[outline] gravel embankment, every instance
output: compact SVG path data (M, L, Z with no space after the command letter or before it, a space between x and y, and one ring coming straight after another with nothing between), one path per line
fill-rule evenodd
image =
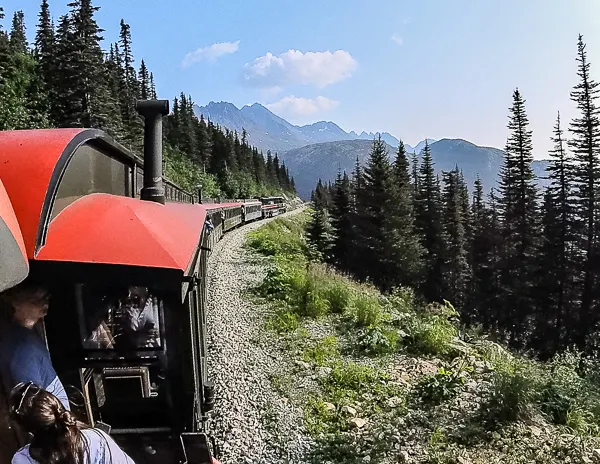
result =
M214 435L221 450L221 460L223 464L253 463L297 463L306 462L303 457L310 447L311 441L304 433L302 425L302 411L294 407L272 388L269 376L289 371L289 359L286 363L275 351L271 351L264 330L264 323L268 308L250 302L243 294L250 287L260 282L265 272L264 266L248 258L248 252L243 247L247 232L256 229L268 221L260 221L227 233L216 246L209 260L208 297L208 353L209 377L215 382L216 396L215 407L210 424L210 433ZM297 214L298 209L285 215Z

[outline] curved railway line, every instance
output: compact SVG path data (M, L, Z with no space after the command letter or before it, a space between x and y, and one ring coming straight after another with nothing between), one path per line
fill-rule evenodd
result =
M273 389L269 376L286 368L278 361L276 353L272 353L259 341L264 333L264 325L267 308L251 302L244 294L251 287L259 283L266 272L265 266L249 258L248 251L243 249L247 233L261 226L272 219L247 225L226 234L216 246L208 261L208 288L207 311L208 345L208 370L216 386L215 408L208 427L215 438L221 451L222 461L226 463L298 463L305 462L302 457L312 442L303 432L302 421L302 411L293 407ZM304 208L285 213L285 216L296 214Z

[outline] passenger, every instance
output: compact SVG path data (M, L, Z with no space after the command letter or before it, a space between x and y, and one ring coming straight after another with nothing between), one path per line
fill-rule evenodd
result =
M214 228L214 226L210 218L210 217L207 216L205 223L205 225L207 229L208 234L210 234Z
M49 295L46 289L30 282L26 281L0 295L2 304L7 313L7 319L0 329L0 373L6 392L10 392L15 385L21 382L31 382L58 397L66 409L71 410L66 392L54 369L45 343L33 327L48 313Z
M123 327L127 340L135 347L157 347L159 334L158 325L158 302L149 293L147 287L133 286L129 288L129 294L124 305L125 311L125 319Z
M12 460L12 464L134 464L133 460L120 448L110 436L98 429L91 428L76 420L73 414L65 409L62 403L53 395L29 382L19 384L12 390L9 401L11 419L24 431L30 434L32 442L17 451Z

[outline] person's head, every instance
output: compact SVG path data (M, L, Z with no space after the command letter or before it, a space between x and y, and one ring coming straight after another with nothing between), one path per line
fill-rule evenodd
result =
M26 327L32 327L47 314L50 296L48 290L37 284L26 280L20 284L10 289L3 292L0 296L4 305L11 313L9 316L12 320Z
M142 306L146 302L149 293L147 287L139 286L129 286L129 293L128 297L132 304L136 306Z
M11 419L15 422L26 432L32 435L30 454L34 459L42 464L54 464L63 463L74 464L83 462L85 442L79 429L84 425L77 422L73 414L65 409L60 400L50 393L30 382L17 384L11 392L9 399L9 408Z

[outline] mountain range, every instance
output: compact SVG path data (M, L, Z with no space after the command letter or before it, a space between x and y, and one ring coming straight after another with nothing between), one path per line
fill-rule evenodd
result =
M325 182L334 181L339 171L345 171L349 174L353 171L357 158L362 165L366 162L372 147L372 141L366 140L347 140L315 144L288 151L280 155L291 173L294 177L297 191L302 198L309 198L319 178ZM478 176L483 184L484 192L488 192L493 187L497 187L498 176L503 162L503 152L499 149L487 147L481 147L461 139L442 139L431 144L430 148L436 172L441 175L441 171L448 171L454 169L457 165L462 171L466 182L472 191L473 184ZM548 185L544 178L548 160L535 160L532 165L537 178L538 185L543 186ZM396 153L396 148L386 144L390 160L394 160ZM422 151L418 151L418 160L422 155Z
M351 173L354 168L357 159L364 165L372 146L372 142L376 134L364 132L346 132L333 122L320 121L309 125L297 126L276 115L263 105L256 103L238 109L235 105L225 102L210 102L206 107L194 106L194 111L198 117L202 116L221 126L241 133L244 128L248 135L249 143L264 151L277 152L294 177L297 190L301 197L308 198L318 179L325 182L334 181L339 171ZM448 171L458 166L462 171L468 185L471 189L475 180L479 176L486 192L497 185L498 176L503 162L503 151L496 148L478 146L463 139L427 139L438 174L443 170ZM537 178L538 185L543 186L548 184L544 177L548 160L535 160L532 165ZM381 137L385 143L391 159L395 156L399 140L388 132L382 132ZM420 158L425 143L425 139L413 147L405 144L406 152L416 152Z
M346 132L333 122L320 121L313 124L301 126L293 125L284 119L272 113L269 109L258 103L244 106L240 109L231 103L225 102L211 102L206 106L194 106L195 113L198 118L203 117L221 126L241 133L243 128L247 131L249 143L264 151L270 150L278 153L316 143L344 140L373 140L376 134L364 131L359 134L353 131ZM393 146L398 146L400 140L384 131L381 135L383 141ZM414 148L409 146L407 150L412 152Z

